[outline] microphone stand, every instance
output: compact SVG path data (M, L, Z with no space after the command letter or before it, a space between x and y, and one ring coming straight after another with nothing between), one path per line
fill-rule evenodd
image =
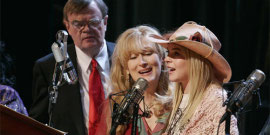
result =
M132 126L131 135L136 135L137 131L137 126L138 116L139 108L139 104L135 103L133 109L133 117ZM113 123L114 121L114 116L112 119L112 127L110 133L110 135L115 135L116 133L116 128L117 128L119 124L117 123ZM115 108L119 107L117 103L115 103L114 106L114 111L116 110Z
M62 55L65 57L63 67L63 69L59 68L56 61L53 74L52 85L52 89L54 90L50 90L50 86L48 89L49 95L49 103L48 107L49 121L48 125L51 127L53 127L52 118L53 110L55 105L57 101L58 95L58 89L62 82L63 77L63 73L65 69L66 71L66 64L67 58L66 60L67 44L68 33L67 32L63 30L59 30L56 35L56 38L59 43L61 43L62 40L64 44L62 49L63 49L64 54ZM60 71L62 72L59 72Z
M53 75L52 84L52 89L54 90L50 90L50 88L48 88L49 94L49 102L48 111L49 117L49 121L48 125L51 127L53 127L52 118L53 110L55 105L57 101L58 95L58 89L62 81L63 69L60 73L59 70L56 69L60 67L57 67L57 63L56 62ZM64 64L64 66L66 62L65 60Z
M114 101L112 97L113 96L124 96L126 91L123 91L113 94L110 95L109 98L110 99L114 102L112 117L112 122L111 126L110 135L116 135L116 130L118 126L119 125L123 124L127 124L130 122L127 120L120 120L120 124L119 122L115 122L115 118L120 114L116 114L116 110L118 110L119 104ZM132 118L133 116L132 126L131 135L136 135L137 131L137 123L139 116L141 117L145 117L149 115L148 112L143 112L142 116L141 114L140 116L139 113L138 114L140 107L139 109L139 105L138 103L134 103L133 110ZM144 104L144 97L142 97L143 102ZM111 107L112 109L112 106ZM145 108L144 109L145 111Z
M268 118L265 123L259 135L265 135L270 134L270 114L269 114Z
M136 135L137 131L137 124L138 118L139 104L136 103L134 106L133 116L132 129L131 135Z
M228 82L230 83L223 84L222 88L223 87L225 90L226 88L228 100L230 98L233 92L233 90L230 90L235 88L232 88L236 86L234 85L238 85L244 81L245 80L239 80L241 81ZM230 135L230 125L231 117L232 113L230 112L226 112L223 117L225 117L225 135ZM227 103L228 105L228 102L230 101L226 100L223 105L224 107ZM222 123L220 120L220 124Z
M115 96L125 96L125 92L127 91L122 91L114 94L110 94L109 96L110 102L110 106L111 104L112 106L111 99L114 103L113 107L111 106L109 107L112 108L113 108L112 114L111 113L112 119L111 127L110 131L110 135L116 135L116 129L120 123L115 122L115 118L116 118L118 114L116 116L115 114L118 108L119 108L119 104L114 101L112 97Z
M49 126L52 127L53 127L52 120L52 114L54 106L56 103L58 95L58 86L53 86L52 88L54 89L50 91L49 94L49 105L48 109L49 117Z
M233 114L229 113L229 116L226 117L225 122L225 135L230 135L230 127L231 115ZM227 93L228 97L230 97L232 93L230 92Z

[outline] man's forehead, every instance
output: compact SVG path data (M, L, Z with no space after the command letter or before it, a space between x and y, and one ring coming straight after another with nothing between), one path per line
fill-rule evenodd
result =
M68 15L70 17L77 17L84 16L88 16L92 18L97 17L102 17L102 15L101 11L97 5L93 0L88 6L81 10L77 12L69 12Z

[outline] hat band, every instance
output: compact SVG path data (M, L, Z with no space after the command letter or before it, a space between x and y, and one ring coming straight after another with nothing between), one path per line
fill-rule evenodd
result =
M212 42L210 38L209 33L206 28L207 27L203 26L203 29L205 33L206 36L207 34L208 40L209 41L210 41L211 50L208 55L205 56L205 58L208 58L212 53L214 48Z
M208 55L207 55L203 58L208 58L212 53L213 52L213 48L212 46L211 50Z
M212 53L214 49L213 46L212 41L210 39L209 33L205 30L206 28L204 27L204 32L207 32L207 35L206 33L204 34L209 36L207 36L209 41L210 41L210 44L205 41L207 40L204 40L199 32L197 32L193 35L190 36L190 38L188 38L185 36L179 36L174 39L172 39L168 42L172 42L184 40L194 41L203 43L208 46L211 47L211 50L208 55L204 56L204 58L208 58Z

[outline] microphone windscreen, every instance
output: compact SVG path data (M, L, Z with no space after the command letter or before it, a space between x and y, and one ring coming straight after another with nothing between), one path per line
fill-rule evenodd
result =
M64 56L63 58L62 52L60 48L57 43L54 42L52 46L51 47L53 54L57 63L58 62L64 61Z
M135 83L133 86L135 88L141 90L142 93L148 86L148 81L147 80L143 78L139 78Z
M257 69L255 70L251 73L247 79L248 80L252 80L256 82L256 87L258 87L263 83L265 79L265 75L261 70Z

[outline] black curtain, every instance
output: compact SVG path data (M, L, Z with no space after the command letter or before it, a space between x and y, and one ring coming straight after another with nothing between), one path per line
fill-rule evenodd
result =
M215 0L104 0L107 4L109 8L109 17L106 38L109 41L115 42L120 34L128 28L143 24L154 26L159 29L161 33L176 29L182 25L185 21L194 21L207 27L216 34L222 44L221 54L226 58L231 66L233 73L231 81L246 79L249 74L255 69L261 69L266 75L266 79L260 88L262 104L260 108L250 111L241 115L239 126L241 133L245 135L254 135L259 133L266 120L269 113L270 85L270 26L270 4L269 0L223 0L219 1ZM65 29L62 22L62 12L64 4L68 0L27 1L7 1L4 0L0 2L1 6L1 25L0 29L1 33L0 37L7 45L8 50L14 58L16 63L16 72L17 82L15 89L18 91L26 106L29 110L32 101L31 96L32 69L35 60L51 52L50 48L55 39L55 35L58 30Z

